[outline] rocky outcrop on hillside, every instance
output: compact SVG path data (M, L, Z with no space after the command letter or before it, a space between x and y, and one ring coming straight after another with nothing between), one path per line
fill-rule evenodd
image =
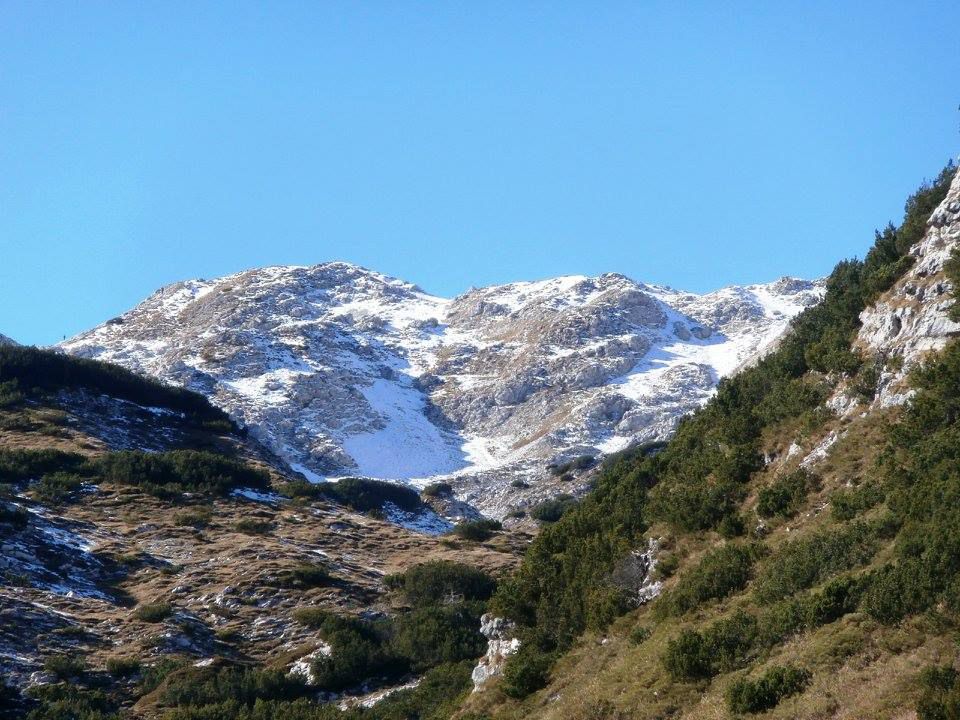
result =
M453 484L457 497L487 513L501 516L511 507L572 489L563 473L552 476L546 468L580 456L616 451L635 443L664 439L681 416L705 402L719 379L776 341L792 316L821 297L820 284L787 278L769 284L728 288L701 296L643 284L617 274L565 277L472 290L452 300L432 296L413 285L343 262L307 267L274 267L249 271L211 281L187 281L163 288L131 311L60 345L66 352L113 362L206 394L294 468L312 478L359 475L425 484L439 478Z
M960 324L949 317L949 310L954 305L953 285L944 272L944 266L960 240L960 174L954 178L947 195L931 216L924 239L910 250L910 254L914 261L913 266L880 300L861 314L862 324L856 344L867 354L882 355L886 361L886 370L880 374L877 391L877 402L883 405L903 404L909 397L904 381L909 371L929 353L942 349L949 339L960 335Z

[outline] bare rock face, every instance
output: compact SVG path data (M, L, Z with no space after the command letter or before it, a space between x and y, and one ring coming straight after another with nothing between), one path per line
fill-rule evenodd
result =
M59 346L69 353L110 361L206 394L294 468L311 478L362 475L423 485L441 478L453 485L458 498L494 516L560 491L545 469L548 463L620 450L636 442L665 439L681 416L708 400L718 380L773 344L796 313L819 300L823 288L817 283L791 279L698 295L639 283L617 274L565 277L472 290L452 300L429 295L413 285L343 262L307 267L282 266L253 270L211 281L185 281L162 289L132 310Z
M856 344L868 354L881 354L888 358L898 357L902 360L897 370L880 374L876 401L883 406L904 403L910 395L902 382L911 369L927 355L942 348L950 338L960 335L960 324L950 319L947 313L954 304L952 284L944 272L944 265L960 239L960 173L954 178L946 197L929 218L927 231L923 239L909 251L915 262L910 270L876 303L864 311L860 317L862 324Z
M482 616L480 631L487 639L489 648L472 671L472 680L474 684L474 693L483 690L489 680L502 674L507 660L510 656L517 652L520 646L520 640L515 637L515 626L513 622L488 613Z
M8 337L0 333L0 346L9 345L13 346L18 345L15 341Z

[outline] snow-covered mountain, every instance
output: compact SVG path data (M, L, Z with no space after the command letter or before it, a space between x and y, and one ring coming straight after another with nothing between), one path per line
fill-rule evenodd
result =
M547 472L548 463L623 449L633 443L666 438L680 416L705 402L720 379L774 343L792 316L821 298L820 284L786 277L768 284L726 288L703 296L639 283L619 274L565 277L472 290L452 300L429 295L414 285L349 264L336 262L307 267L283 266L252 270L211 281L193 280L165 287L125 314L61 344L63 351L116 363L207 394L296 469L312 478L359 475L423 484L441 478L455 486L458 497L491 514L501 515L512 505L555 494L564 483Z

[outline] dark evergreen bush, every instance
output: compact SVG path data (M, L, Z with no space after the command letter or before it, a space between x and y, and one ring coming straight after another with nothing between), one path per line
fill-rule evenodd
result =
M531 517L541 522L548 523L552 523L557 521L562 517L564 513L573 508L578 503L573 496L562 494L554 498L543 502L533 507L529 512Z
M222 496L237 488L251 488L266 490L270 489L270 478L267 473L230 458L204 451L177 450L160 453L148 453L137 451L125 451L106 454L91 463L93 470L104 480L115 483L137 486L146 491L162 497L175 496L188 491Z
M782 699L802 692L810 682L811 673L805 669L789 666L775 666L769 669L757 680L742 678L734 682L727 692L728 706L733 713L759 713L775 707Z
M679 615L696 608L707 601L725 597L744 588L750 578L757 549L750 546L738 544L728 544L707 553L699 563L684 573L672 590L661 596L657 604L658 612L665 615Z
M798 511L805 501L808 493L818 487L819 481L813 474L801 467L794 471L781 476L758 492L757 511L760 516L767 518L775 516L790 517Z
M477 542L483 542L491 538L494 533L501 530L502 526L499 521L487 519L478 519L480 520L462 521L456 525L451 532L458 537L462 539Z
M418 493L413 489L403 485L382 481L359 478L345 478L338 481L314 485L330 499L361 512L380 510L387 503L391 503L403 510L414 512L422 508L423 504Z
M483 570L466 564L443 560L438 560L416 565L401 574L386 577L387 586L401 590L407 601L414 606L422 606L446 604L455 601L485 601L491 596L496 586L495 580Z
M79 470L86 462L86 458L81 454L49 449L43 449L35 450L0 448L0 482L11 483L37 479L46 474L58 472L69 472Z
M16 382L19 389L25 391L36 389L44 391L81 390L125 400L144 406L159 407L183 413L199 422L212 421L232 430L236 428L224 412L212 406L205 396L186 390L167 385L135 374L121 367L107 363L79 358L53 351L23 346L0 346L0 383Z

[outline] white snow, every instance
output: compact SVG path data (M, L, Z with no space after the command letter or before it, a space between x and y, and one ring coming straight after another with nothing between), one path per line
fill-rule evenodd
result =
M369 404L384 419L385 427L376 431L351 435L344 439L343 446L356 463L359 474L373 477L391 479L405 479L445 474L465 467L464 457L456 437L442 431L424 415L426 400L421 392L403 384L379 379L360 389Z
M233 496L240 497L253 501L273 505L277 505L282 501L282 497L275 493L269 492L265 493L249 488L232 489L231 493Z
M454 526L450 521L446 520L433 511L428 509L417 513L405 511L391 502L383 504L383 512L389 521L416 532L429 535L442 535L451 530Z

